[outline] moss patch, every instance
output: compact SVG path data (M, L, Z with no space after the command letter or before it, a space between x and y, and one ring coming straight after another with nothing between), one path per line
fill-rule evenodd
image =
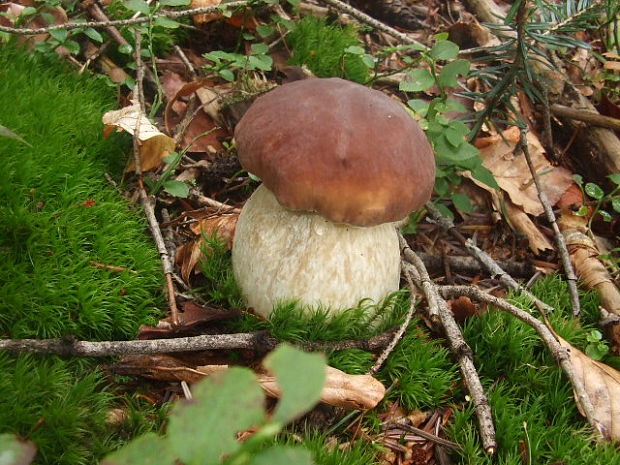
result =
M89 76L81 78L56 61L31 56L5 45L0 52L0 123L23 137L32 148L6 137L0 140L0 286L0 338L51 338L69 335L81 339L96 340L133 338L140 324L154 321L158 311L161 274L157 253L146 232L146 226L138 209L132 209L105 180L104 173L119 174L125 158L120 140L106 141L101 136L101 114L115 105L113 89L106 87L103 81ZM101 373L93 361L77 360L69 361L54 357L10 356L0 353L0 431L29 435L39 446L38 463L90 463L109 448L110 434L104 432L104 418L114 396L104 390ZM92 261L136 271L118 273L93 266Z

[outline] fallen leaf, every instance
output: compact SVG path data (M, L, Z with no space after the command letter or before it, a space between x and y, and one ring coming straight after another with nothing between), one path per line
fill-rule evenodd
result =
M526 213L537 216L544 212L529 169L523 154L513 154L520 137L519 128L513 126L502 133L477 140L476 145L480 150L480 154L483 160L483 165L491 171L502 190L508 194L512 202L523 209ZM529 131L527 137L528 147L533 165L540 178L543 189L551 205L555 204L560 198L564 192L573 182L570 172L564 168L552 166L544 156L544 149L534 134Z
M187 82L181 75L175 72L166 72L160 78L165 97L167 101L176 100L176 96L178 92ZM185 111L187 105L183 102L175 101L171 105L171 109L178 115L182 115ZM168 104L165 110L168 111ZM170 130L168 127L167 130L170 134Z
M174 151L176 145L173 139L159 131L149 120L147 116L140 110L140 106L138 102L132 100L132 105L116 110L109 111L104 114L102 118L104 125L104 135L108 135L114 130L127 132L133 135L139 123L139 131L138 138L140 142L140 149L141 164L142 171L148 171L156 168L160 166L164 158ZM128 172L135 169L133 161L128 168Z
M583 384L593 406L593 416L601 428L604 438L611 440L620 440L620 372L602 363L589 358L586 354L571 345L562 338L558 338L561 345L569 351L571 363L578 378ZM577 405L582 415L584 415L578 400Z
M525 212L513 204L510 200L506 199L504 203L504 209L511 225L524 234L527 238L530 249L537 255L543 251L553 249L553 246L547 237L542 233Z
M210 22L223 17L223 13L212 13L208 14L200 14L192 16L193 21L195 26L201 26L206 24ZM221 0L191 0L191 8L197 8L218 5L221 3Z

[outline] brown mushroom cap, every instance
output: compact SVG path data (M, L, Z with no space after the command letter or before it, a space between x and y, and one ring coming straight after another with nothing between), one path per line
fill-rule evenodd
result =
M260 177L268 189L274 193L280 204L290 209L317 212L333 222L367 226L400 220L423 205L430 197L434 185L435 167L433 152L423 132L413 118L396 102L383 93L352 82L336 78L322 79L316 78L286 84L258 98L236 126L235 135L241 165L250 172Z

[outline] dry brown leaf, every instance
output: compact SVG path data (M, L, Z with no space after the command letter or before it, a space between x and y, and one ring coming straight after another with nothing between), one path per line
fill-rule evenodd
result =
M332 367L328 366L327 371L326 381L322 391L320 401L333 406L351 409L356 409L367 410L375 407L383 398L385 394L385 388L381 382L369 375L350 375L343 372ZM261 386L269 396L279 398L281 393L274 377L267 374L259 374L258 377Z
M537 255L544 251L544 250L553 249L553 246L547 238L532 221L528 215L519 208L514 205L510 200L506 199L504 205L504 209L509 220L512 226L522 232L527 238L530 249Z
M200 271L197 267L203 257L202 250L202 237L195 240L184 244L177 249L176 258L177 265L180 265L182 278L187 282L192 272L197 273Z
M194 15L192 18L195 26L200 26L208 23L215 20L223 17L222 13L212 13L208 14L202 14ZM195 8L212 6L221 4L221 0L191 0L191 8Z
M620 292L614 283L605 266L598 258L600 253L596 245L587 234L587 218L573 214L571 210L563 210L558 220L558 225L564 237L575 272L582 283L589 289L594 289L600 294L601 305L609 312L620 316Z
M578 378L583 384L593 406L593 416L602 428L602 435L609 440L620 440L620 372L602 363L592 359L563 339L558 337L560 344L569 351L571 363ZM578 401L577 403L580 411L583 415Z
M503 191L507 193L514 204L520 206L526 213L536 216L542 214L544 210L538 198L538 194L524 156L513 153L520 136L519 128L513 126L500 134L477 140L476 142L483 160L483 165L491 171ZM544 149L534 134L528 132L527 138L529 151L534 166L539 176L549 202L553 205L558 201L564 192L573 183L570 171L560 167L553 167L544 156Z
M116 110L109 111L104 114L102 118L104 125L104 136L115 130L120 131L125 131L133 135L135 131L137 122L139 125L139 135L141 164L142 171L148 171L156 168L160 166L164 158L174 151L176 145L173 139L159 131L149 120L147 116L140 110L139 102L133 101L132 105ZM135 168L132 162L127 170L132 172Z

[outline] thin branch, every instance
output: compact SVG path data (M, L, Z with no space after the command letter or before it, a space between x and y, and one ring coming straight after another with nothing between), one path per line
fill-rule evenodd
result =
M327 4L356 19L371 26L376 29L396 38L404 44L415 44L427 50L427 47L414 39L403 33L379 21L363 12L340 0L320 0L324 3Z
M139 138L140 124L145 113L145 107L143 90L144 64L141 58L141 34L140 30L136 28L135 33L135 58L137 70L136 86L136 90L141 111L137 119L133 137L133 155L138 188L140 198L155 243L159 253L166 281L166 286L172 321L172 326L177 326L179 322L179 313L176 301L176 290L174 285L173 276L174 269L158 222L155 213L155 204L156 200L151 198L146 192L143 181L141 167L141 160L139 148Z
M530 326L538 333L568 378L574 390L578 402L588 421L594 429L597 435L603 437L601 426L594 416L594 408L584 385L575 372L574 368L570 361L568 350L561 345L551 330L542 322L526 311L511 304L504 300L486 293L479 289L472 286L440 286L439 291L444 298L454 298L465 296L477 301L486 303L509 313Z
M522 286L500 267L496 261L485 252L476 246L470 239L466 239L456 228L451 219L442 214L430 201L425 206L435 221L444 229L448 231L460 241L471 255L478 260L482 267L487 270L491 277L498 280L505 288L514 290L529 298L538 307L548 312L554 311L554 308L543 302Z
M569 107L558 104L551 104L550 109L554 115L584 122L596 126L620 131L620 119L606 116L600 114L586 109L582 110Z
M409 269L417 285L425 294L429 307L429 313L437 315L443 329L450 348L458 362L464 381L473 400L474 409L478 419L482 444L485 451L490 455L494 454L497 447L494 425L488 399L476 370L473 360L473 352L464 339L451 311L446 302L439 293L437 286L430 279L422 261L400 236L402 250L406 260L405 269Z
M222 10L222 8L234 8L247 5L252 0L239 0L219 5L209 6L177 11L165 10L152 15L120 20L100 21L78 22L71 22L39 28L24 28L4 26L0 26L0 32L4 32L22 35L31 35L44 34L54 30L70 30L80 28L106 28L114 26L124 26L145 23L154 20L159 17L167 17L172 19L176 19L201 14L215 13Z
M369 375L375 375L383 365L398 343L401 339L407 329L416 310L416 303L413 292L414 288L410 275L404 268L403 270L405 277L411 289L410 306L403 322L397 331L394 333L393 338L377 359L375 363L367 373Z
M95 342L75 340L71 338L38 340L34 339L0 339L0 351L4 351L16 353L26 353L49 354L77 357L103 357L133 355L147 355L193 351L247 349L261 351L269 351L275 348L281 341L275 338L265 331L248 333L222 334L163 339L122 341L103 341ZM348 340L332 342L309 342L298 345L304 349L314 351L336 351L356 348L374 352L386 346L393 338L394 330L390 330L367 340Z
M556 221L556 218L546 195L542 188L540 178L532 162L528 146L526 129L521 129L521 134L518 146L524 155L536 187L539 199L544 209L547 219L552 226L558 252L561 258L565 273L567 278L571 304L574 317L580 314L580 306L579 295L577 287L577 277L572 266L569 253L563 236Z

